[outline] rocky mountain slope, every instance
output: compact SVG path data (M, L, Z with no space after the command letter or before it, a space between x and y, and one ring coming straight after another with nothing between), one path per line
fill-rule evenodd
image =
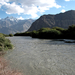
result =
M13 34L19 32L24 32L28 30L31 25L34 21L35 20L30 19L22 20L18 20L18 19L11 16L12 17L7 17L3 19L0 19L0 33L8 34L12 33Z
M71 10L64 13L60 13L55 15L48 14L50 15L44 15L42 16L34 22L33 22L31 26L28 30L29 31L37 30L44 27L50 27L48 28L57 27L68 28L69 25L73 25L74 24L75 26L75 10Z

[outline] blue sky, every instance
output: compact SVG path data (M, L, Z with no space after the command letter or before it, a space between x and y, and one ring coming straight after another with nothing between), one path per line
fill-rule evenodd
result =
M4 18L8 16L8 17L12 16L19 19L31 19L29 18L35 19L39 18L41 15L48 14L57 14L62 12L63 13L66 11L71 10L75 10L75 0L0 0L0 19Z

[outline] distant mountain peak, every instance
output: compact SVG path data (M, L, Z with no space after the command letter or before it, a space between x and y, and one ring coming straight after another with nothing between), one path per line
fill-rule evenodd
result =
M15 18L12 16L8 17L8 16L3 20L9 20L14 21L18 19L16 18Z
M19 32L24 32L28 30L31 25L34 21L35 20L28 20L30 19L24 20L19 20L16 18L15 18L12 16L8 17L8 15L6 18L2 19L0 19L0 33L7 34L13 33L12 34Z

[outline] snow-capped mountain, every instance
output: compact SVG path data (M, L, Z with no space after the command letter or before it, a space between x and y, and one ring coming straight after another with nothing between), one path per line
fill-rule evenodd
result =
M11 16L12 17L7 17L3 19L0 19L0 33L8 34L12 33L13 34L19 32L24 32L28 30L31 25L31 24L35 21L31 19L21 20L20 20Z
M6 20L11 21L16 21L16 23L19 19L16 18L12 16L8 17L7 17L3 19L0 20L4 21Z

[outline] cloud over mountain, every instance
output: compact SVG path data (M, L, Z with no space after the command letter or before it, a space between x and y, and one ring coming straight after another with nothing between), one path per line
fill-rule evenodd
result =
M0 0L0 7L4 7L6 9L4 11L8 14L16 14L20 15L21 14L31 15L32 18L38 17L37 13L41 13L46 11L47 10L48 10L53 7L58 8L62 7L61 6L57 4L55 0Z

